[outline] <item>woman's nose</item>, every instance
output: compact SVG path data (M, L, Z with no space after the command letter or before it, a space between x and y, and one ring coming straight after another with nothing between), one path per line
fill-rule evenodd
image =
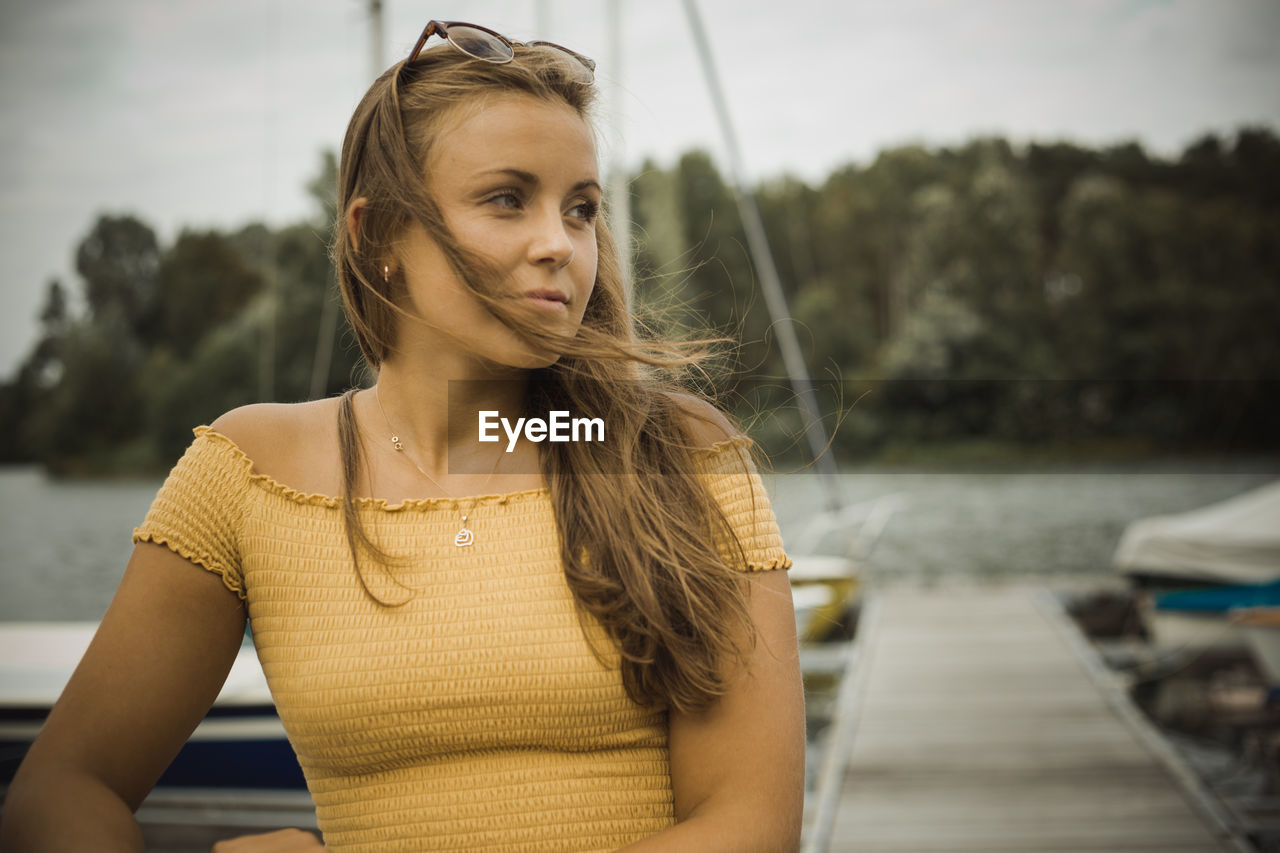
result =
M557 268L566 265L574 255L573 243L567 231L559 208L542 212L533 223L534 232L531 237L529 248L530 261L536 264L546 264Z

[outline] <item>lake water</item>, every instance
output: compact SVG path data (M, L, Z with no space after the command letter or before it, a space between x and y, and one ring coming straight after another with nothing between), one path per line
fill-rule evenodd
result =
M1114 576L1110 561L1124 528L1132 521L1152 515L1189 511L1236 495L1280 477L1278 461L1240 460L1224 463L1195 462L984 472L867 470L842 476L840 486L846 502L900 494L903 507L894 515L870 558L866 573L874 579L897 579L928 582L956 575L1070 577L1090 575ZM794 537L804 528L807 516L822 509L823 493L814 475L778 476L772 490L779 522L789 549L802 550Z
M928 580L964 575L1038 575L1043 577L1109 575L1109 559L1127 522L1149 515L1190 510L1234 495L1280 476L1280 461L1232 460L1224 463L1190 462L1025 471L953 472L869 469L843 474L839 485L847 501L899 494L905 502L886 530L866 569L871 577ZM97 620L105 610L131 551L130 534L143 518L160 481L92 482L50 480L37 468L0 468L0 621ZM766 476L789 550L803 551L798 537L824 502L824 490L815 474Z

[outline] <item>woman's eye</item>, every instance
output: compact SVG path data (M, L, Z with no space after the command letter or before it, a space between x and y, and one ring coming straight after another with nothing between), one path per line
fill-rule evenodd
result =
M513 210L519 209L521 205L521 200L516 193L508 191L504 191L491 196L487 201L501 207Z
M588 223L593 222L599 214L599 204L593 201L586 200L582 202L570 209L570 214L574 217Z

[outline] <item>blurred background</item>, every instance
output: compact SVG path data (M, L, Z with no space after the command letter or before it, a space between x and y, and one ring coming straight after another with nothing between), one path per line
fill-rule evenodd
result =
M909 492L913 509L893 522L871 568L901 575L1103 573L1121 530L1134 517L1201 506L1270 479L1280 470L1280 51L1280 7L1268 0L1127 0L846 3L707 0L699 4L743 153L745 181L755 194L848 498ZM800 421L748 249L721 134L682 6L674 0L621 4L612 28L607 3L384 0L380 34L363 0L248 0L179 4L148 0L5 3L1 7L0 312L0 530L6 549L0 619L99 618L128 556L128 534L197 426L242 403L332 396L360 379L357 347L337 312L327 248L334 208L335 156L353 108L377 70L405 57L428 18L475 21L516 38L551 38L599 61L601 159L627 186L638 306L672 308L670 323L716 328L743 343L718 373L716 389L772 455L780 472L805 464ZM783 532L794 531L825 500L811 473L773 480ZM80 522L50 537L50 517Z

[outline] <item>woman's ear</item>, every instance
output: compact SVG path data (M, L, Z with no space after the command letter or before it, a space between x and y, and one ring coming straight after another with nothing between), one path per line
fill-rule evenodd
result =
M362 196L355 199L349 204L345 213L345 224L350 242L353 250L358 253L359 245L360 224L368 203L367 198Z

